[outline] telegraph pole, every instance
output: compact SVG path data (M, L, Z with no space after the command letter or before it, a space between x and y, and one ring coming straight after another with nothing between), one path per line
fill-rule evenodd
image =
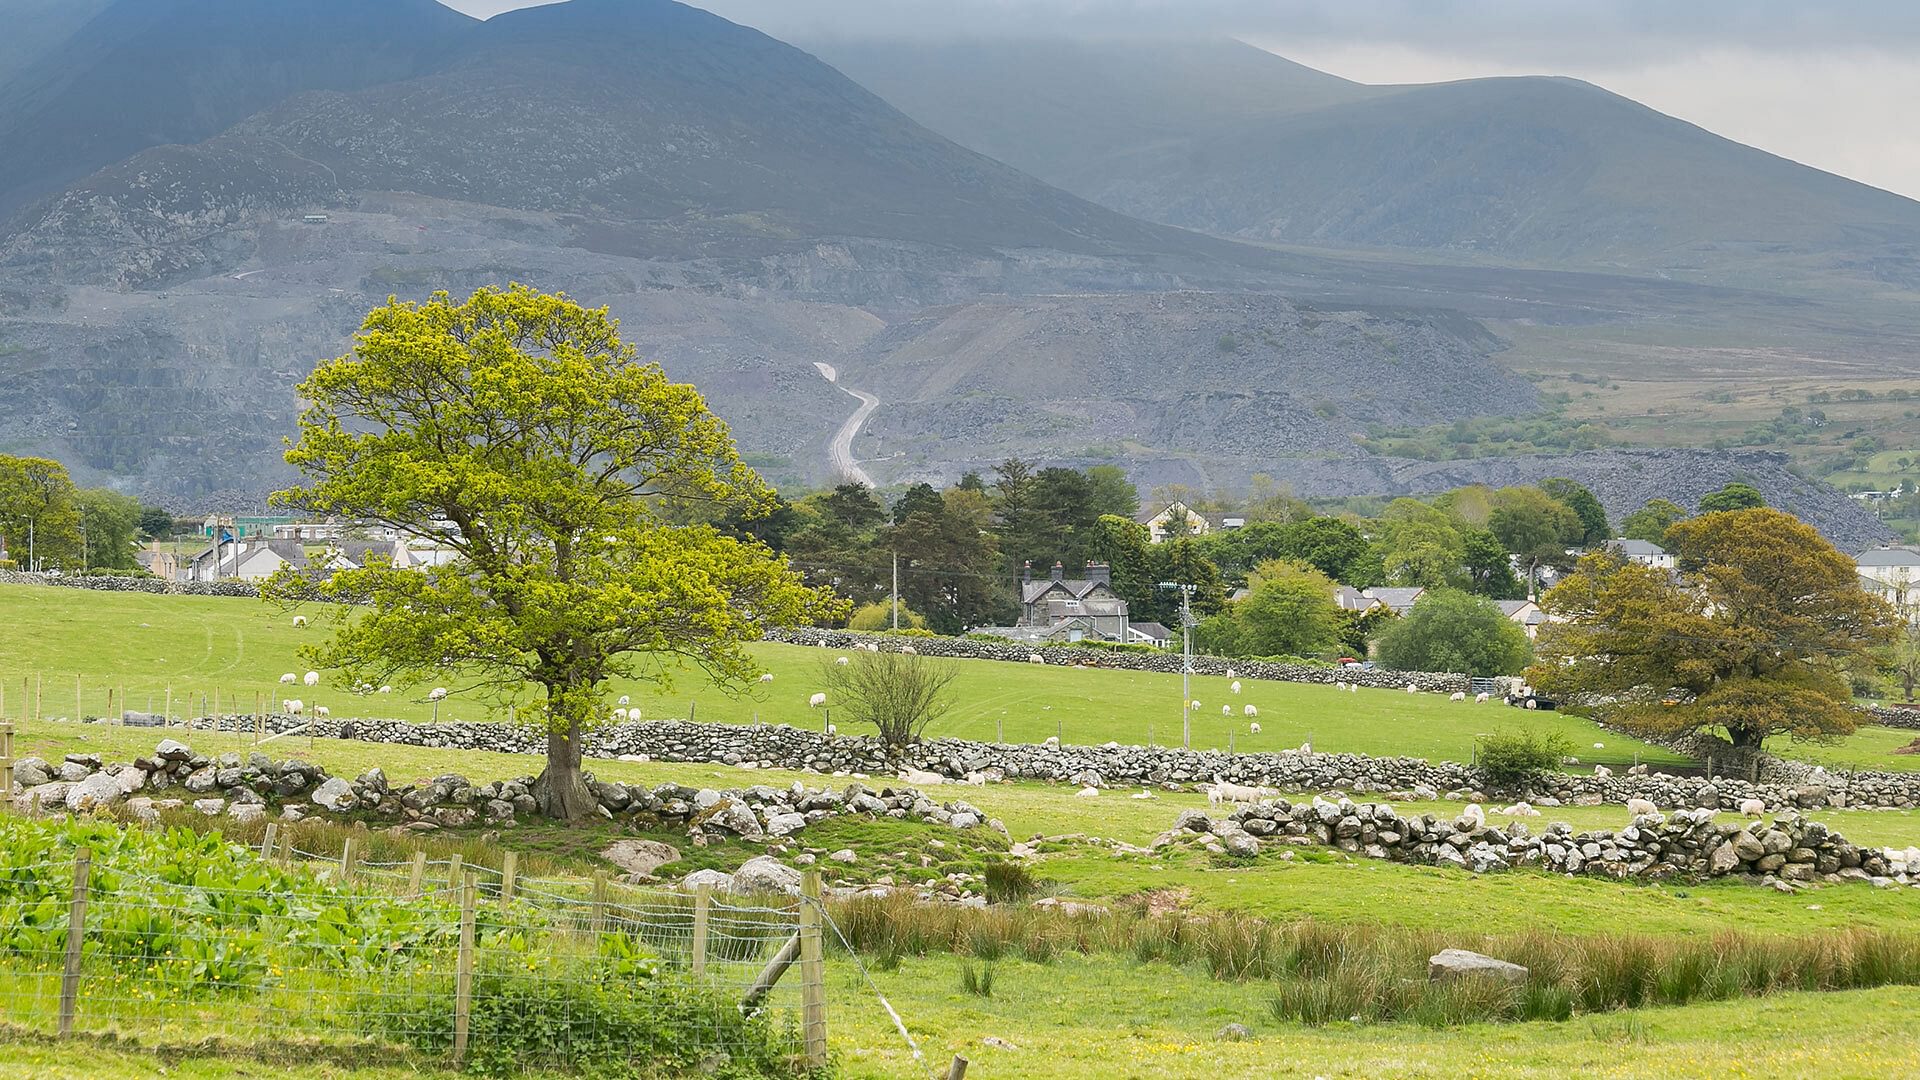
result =
M1163 589L1178 589L1181 593L1180 617L1182 633L1183 662L1182 669L1182 710L1183 748L1191 749L1190 713L1191 707L1190 679L1192 672L1191 629L1194 624L1190 603L1196 587L1191 584L1163 582L1158 585Z
M892 595L890 608L891 628L897 632L899 625L898 558L896 549L892 554Z

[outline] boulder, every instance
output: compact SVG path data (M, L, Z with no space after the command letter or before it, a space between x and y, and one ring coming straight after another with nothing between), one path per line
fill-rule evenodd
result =
M193 756L191 748L176 740L169 738L160 741L156 748L155 755L159 759L170 762L178 762L190 760Z
M1239 1023L1229 1023L1218 1030L1215 1035L1216 1041L1243 1041L1251 1037L1251 1032L1249 1028Z
M677 861L682 857L680 851L670 845L656 841L633 838L624 838L614 841L600 853L601 857L629 875L644 877L649 876L660 866Z
M805 815L798 813L786 813L770 815L766 823L765 830L769 836L780 837L790 835L805 827L808 823Z
M1485 977L1515 983L1526 982L1530 972L1526 967L1467 950L1449 948L1429 957L1429 979L1436 980L1472 977Z
M106 809L125 799L128 793L114 777L102 772L96 772L68 788L65 799L65 807L72 812L87 812Z
M333 777L321 784L313 793L311 797L313 803L325 809L337 812L353 809L357 802L350 783L338 777Z
M55 779L53 770L49 763L38 757L29 756L17 760L14 765L14 781L23 789L29 789L49 783Z
M724 891L731 889L732 877L723 871L712 869L700 869L689 874L681 881L680 888L685 891L692 892L704 886L712 889Z
M186 777L184 784L188 791L196 793L205 793L214 790L217 786L217 770L211 766L206 766L195 770Z
M801 887L801 873L769 856L758 856L742 865L731 877L731 890L737 893L781 893L789 895L798 895Z

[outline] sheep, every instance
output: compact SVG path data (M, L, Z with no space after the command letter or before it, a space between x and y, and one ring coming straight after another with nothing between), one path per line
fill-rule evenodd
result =
M1655 804L1647 800L1639 798L1630 798L1626 803L1626 809L1631 816L1636 817L1657 814L1659 809Z
M1541 812L1533 808L1528 802L1522 801L1513 804L1497 812L1510 817L1541 817Z
M1030 653L1028 659L1028 663L1035 664L1044 665L1045 661L1044 657L1037 653Z
M1255 705L1251 704L1246 704L1243 709L1243 714L1247 717L1255 717L1259 715L1259 711Z
M304 627L308 625L308 620L306 616L302 615L296 615L292 617L292 626L296 628Z
M299 716L304 712L305 708L304 702L300 699L289 699L282 702L284 711L294 716Z
M392 685L384 684L377 689L377 693L382 694L391 694L393 690Z
M835 666L847 666L850 662L849 657L843 655L837 657L834 661Z
M1486 817L1483 809L1478 803L1471 803L1466 806L1457 820L1456 825L1462 827L1462 831L1470 832L1477 831L1486 827Z
M1605 749L1604 744L1600 742L1596 742L1592 745L1594 749Z
M1197 710L1202 707L1202 702L1196 699L1190 702L1190 708Z
M1083 798L1094 798L1100 795L1099 789L1092 787L1085 787L1076 792L1076 797Z
M1257 721L1249 723L1250 734L1257 735L1261 733L1261 726Z
M1226 782L1216 773L1212 785L1203 785L1210 804L1217 805L1228 802L1243 802L1252 803L1276 797L1278 793L1275 788L1249 786Z
M1298 754L1309 755L1313 753L1311 741L1310 739L1304 742L1298 750Z
M295 673L289 672L279 677L279 682L284 685L290 685L298 682L298 677Z
M330 718L330 708L323 706L315 706L312 711L316 719L325 719Z
M1242 689L1242 685L1240 681L1236 680L1231 683L1229 688L1232 693L1237 694L1241 693Z
M762 673L759 677L758 681L763 684L772 682L774 678L773 673Z
M1349 684L1347 688L1350 693L1357 693L1358 688L1359 688L1357 683L1355 684Z
M1612 776L1612 771L1607 767L1603 765L1595 765L1593 775L1597 778L1606 778Z
M911 655L917 654L917 650L910 645L905 645L901 647L901 653Z
M1417 693L1418 689L1416 685L1410 682L1405 688L1407 693L1412 694Z
M1341 680L1336 680L1334 687L1337 692L1343 692L1347 690L1347 684Z
M837 735L837 726L829 722L826 726L825 731L827 735Z
M1475 695L1474 702L1483 704L1486 703L1490 700L1491 696L1488 692L1483 692Z
M1766 811L1764 802L1756 798L1748 798L1741 801L1738 808L1740 814L1756 819L1762 817Z
M1457 691L1450 695L1449 700L1453 702L1462 702L1466 700L1466 693Z
M1129 796L1129 798L1139 800L1149 800L1156 799L1159 797L1149 790L1143 788L1140 792Z
M1223 704L1221 708L1223 717L1230 717L1232 714L1232 709L1230 705Z
M617 724L627 722L629 717L628 709L617 707L612 710L611 717L612 721Z
M1234 668L1228 668L1225 673L1225 676L1230 679L1234 679L1237 678L1237 674Z
M808 703L810 708L817 708L826 704L827 695L823 692L816 692L810 696Z
M621 706L627 706L631 704L631 700L629 695L622 695L617 699L617 704Z
M1057 749L1060 745L1060 741L1059 737L1055 736L1046 738L1041 745L1044 747Z
M445 699L448 695L448 690L443 687L435 687L427 694L427 700L431 702L437 702Z
M320 680L320 674L316 671L309 670L303 677L304 684L309 687L317 686Z

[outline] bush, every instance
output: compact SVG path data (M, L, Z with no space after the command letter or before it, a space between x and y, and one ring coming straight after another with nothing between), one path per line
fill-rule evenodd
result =
M1476 762L1480 770L1495 784L1509 786L1518 784L1538 774L1557 770L1572 748L1566 737L1558 734L1545 734L1533 731L1520 731L1483 736L1478 740Z
M710 1075L741 1079L801 1076L789 1060L795 1037L763 1016L744 1018L728 996L681 980L613 970L566 959L501 957L474 974L470 1012L468 1069L484 1076L520 1076L531 1070L557 1067L602 1076ZM366 995L355 1009L367 1033L435 1055L449 1052L453 1044L452 979L414 980L400 993Z
M1379 637L1378 658L1384 666L1403 671L1455 672L1478 676L1515 675L1530 661L1531 647L1523 628L1508 618L1491 600L1452 590L1434 589L1420 597L1406 616L1394 621Z
M963 963L961 971L961 984L964 991L968 994L990 999L993 993L994 971L992 963L985 963L978 971L970 961Z
M849 618L848 626L849 630L870 632L889 630L893 623L891 605L885 602L873 602L856 607ZM902 603L899 609L899 622L901 630L925 628L925 619Z

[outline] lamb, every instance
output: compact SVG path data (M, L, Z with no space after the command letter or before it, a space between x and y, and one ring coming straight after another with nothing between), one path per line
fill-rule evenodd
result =
M816 708L822 706L826 703L827 695L823 692L816 692L810 696L808 703L810 708Z
M762 673L759 677L758 681L763 684L772 682L774 677L773 677L772 673Z
M837 734L837 726L829 722L826 726L825 733L828 735L833 735Z
M1627 812L1634 817L1658 814L1658 807L1653 803L1647 800L1639 798L1630 798L1626 804Z
M1309 755L1313 753L1311 741L1310 739L1301 745L1298 751L1301 754Z
M1593 775L1597 778L1604 778L1611 777L1612 773L1610 769L1603 765L1595 765Z
M443 687L435 687L427 694L427 700L431 702L435 702L443 700L448 696L448 690Z
M298 677L295 673L289 672L280 676L279 681L281 684L288 685L294 684L298 681Z
M1456 691L1450 695L1449 700L1453 702L1461 702L1466 700L1466 693Z
M849 657L843 655L837 657L833 663L837 666L847 666L850 662Z
M1336 680L1333 687L1338 691L1343 692L1347 690L1347 684L1341 680Z
M1028 659L1028 663L1044 665L1046 660L1039 653L1030 653Z
M1471 832L1486 828L1486 817L1483 809L1478 803L1471 803L1466 806L1457 820L1456 825L1463 826L1462 831Z
M1350 693L1357 693L1358 688L1359 688L1357 683L1355 684L1349 684L1347 688Z
M1085 787L1076 792L1076 797L1083 798L1094 798L1099 796L1099 789L1092 787Z
M1249 724L1251 734L1257 735L1261 733L1261 725L1256 721Z
M304 684L309 687L317 686L320 680L320 674L316 671L309 670L303 677Z
M1416 685L1410 682L1406 687L1406 692L1410 694L1418 693L1418 689Z
M1764 802L1756 798L1748 798L1741 801L1738 808L1742 815L1756 819L1762 817L1766 811Z
M615 724L628 722L629 717L628 709L617 707L612 710L611 718Z
M1230 679L1237 679L1237 674L1234 668L1228 668L1225 673L1225 676Z
M1230 705L1222 704L1222 716L1231 716L1232 710Z
M1243 709L1243 714L1248 717L1255 717L1260 714L1256 706L1252 704L1246 704Z
M1190 708L1197 710L1202 707L1202 703L1198 699L1190 701Z
M621 706L630 706L631 700L629 695L622 695L617 699L617 704Z
M901 647L900 653L912 655L917 654L917 650L909 644Z
M378 688L377 693L382 694L391 694L393 689L391 685L383 684Z
M1497 812L1504 815L1514 817L1541 817L1541 812L1534 808L1527 802L1521 800Z
M304 627L308 625L308 620L306 616L302 615L296 615L292 617L292 626L296 628Z
M1055 736L1046 738L1041 745L1044 747L1057 749L1060 745L1060 741L1059 737Z
M324 706L315 706L313 710L313 715L319 719L325 719L330 717L330 709Z
M878 645L874 643L867 643L863 646L867 652L876 653L880 651Z
M1217 805L1227 802L1243 802L1252 803L1277 797L1278 792L1275 788L1249 786L1226 782L1216 773L1212 785L1204 785L1210 804Z
M1486 703L1490 700L1491 694L1483 692L1476 695L1474 699L1476 703Z
M1596 742L1592 745L1594 749L1605 749L1604 744L1600 742Z
M1241 693L1242 689L1242 685L1240 681L1236 680L1230 684L1230 691L1235 694Z

